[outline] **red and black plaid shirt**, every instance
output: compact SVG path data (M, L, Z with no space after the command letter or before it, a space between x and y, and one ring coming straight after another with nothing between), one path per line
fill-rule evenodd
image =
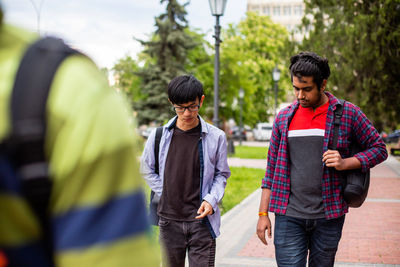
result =
M297 100L294 103L281 111L278 115L274 123L268 154L268 161L266 174L262 181L262 188L268 188L272 190L269 207L269 211L279 214L285 214L289 198L290 190L290 168L288 151L288 131L290 123L299 105ZM376 165L387 159L387 152L386 147L379 134L367 117L363 113L360 108L351 103L346 101L344 106L339 133L337 148L343 158L349 157L349 152L351 142L357 142L364 150L354 156L360 161L362 171L366 171ZM332 168L324 167L322 182L322 192L325 214L326 219L338 218L348 212L348 208L341 195L341 182L339 172ZM332 146L334 122L334 111L339 101L331 93L325 92L329 99L329 106L327 115L323 149L325 151Z

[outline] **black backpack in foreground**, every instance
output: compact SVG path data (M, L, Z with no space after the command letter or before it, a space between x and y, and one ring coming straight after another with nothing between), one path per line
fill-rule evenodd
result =
M67 56L79 53L66 45L62 40L50 37L46 37L38 40L27 49L18 68L12 91L10 108L10 134L0 145L0 163L1 189L8 191L15 190L26 199L41 225L43 236L41 243L44 252L41 256L39 251L31 256L35 258L26 257L8 252L7 248L0 248L5 254L10 266L53 266L51 258L53 249L50 220L48 211L52 182L49 176L48 165L44 151L46 128L46 103L54 76L59 66ZM49 262L40 261L45 259Z
M370 171L362 172L361 169L350 170L342 171L341 174L343 183L343 193L344 199L349 207L356 208L360 207L364 202L367 196L369 188L370 180ZM339 129L345 102L344 100L339 100L341 105L337 105L336 109L334 113L335 116L334 120L333 145L332 149L336 150L338 141ZM350 146L350 156L354 155L362 150L356 142L352 142Z

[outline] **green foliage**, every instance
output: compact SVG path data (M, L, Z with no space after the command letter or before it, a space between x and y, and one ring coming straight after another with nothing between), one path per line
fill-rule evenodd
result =
M306 0L306 13L315 17L312 21L307 18L303 19L303 26L312 29L301 48L305 50L311 50L329 59L331 68L331 77L328 82L328 88L333 89L333 93L358 105L374 123L379 130L388 129L393 129L400 126L400 60L400 2L396 0L373 0L357 1L343 0L339 1L323 0Z
M257 189L261 186L262 179L265 175L265 170L261 169L240 167L230 167L232 175L227 181L227 185L225 190L225 194L221 205L222 215L228 211L238 204Z
M117 80L116 87L130 96L138 116L139 125L154 122L163 123L175 114L171 112L167 94L167 85L172 78L185 73L193 74L202 82L205 92L205 101L200 113L204 118L210 121L213 116L214 80L214 44L210 44L205 38L205 34L196 29L188 29L185 17L186 13L183 6L179 5L176 0L164 1L160 2L168 2L166 12L156 18L157 29L148 41L140 41L144 48L136 61L129 57L120 60L113 69ZM228 29L222 29L222 37L220 65L220 118L223 122L233 117L238 124L239 118L238 92L241 87L245 90L244 105L244 123L252 126L259 121L266 121L273 112L274 94L272 76L272 70L277 63L282 73L279 85L279 92L278 101L282 100L291 86L289 77L286 69L288 58L289 36L285 28L277 24L272 23L269 17L249 13L246 18L237 25L230 25Z
M114 88L118 90L123 92L128 95L132 102L136 102L140 101L144 97L140 90L141 82L141 78L137 75L139 68L136 61L129 56L118 60L118 62L114 65L113 70L116 83L115 82Z
M141 90L143 97L140 102L134 102L134 109L137 111L139 124L147 124L151 122L156 122L161 123L169 119L172 114L167 93L167 85L172 78L185 73L184 67L186 62L188 51L195 47L196 43L192 39L185 31L187 27L187 22L185 18L186 12L183 6L179 4L177 0L160 0L161 3L167 2L166 12L155 18L157 30L150 41L145 41L139 40L145 48L143 54L147 55L147 61L144 68L140 69L138 73L142 80L142 86Z
M230 24L228 29L222 29L222 41L220 51L220 85L219 89L220 107L220 118L223 122L233 117L238 124L239 116L238 92L241 87L245 90L244 105L244 124L253 125L258 122L268 120L268 115L273 113L274 94L273 89L272 70L277 63L282 72L282 77L279 83L279 99L284 98L288 88L290 88L288 75L283 63L287 62L287 59L281 60L286 56L289 45L289 36L285 28L272 22L269 17L261 16L254 13L248 13L246 18L237 25ZM214 44L211 44L204 39L204 35L195 31L190 31L191 36L199 45L188 53L188 62L186 66L187 71L194 74L203 84L205 92L205 101L201 112L209 121L213 117L214 95L214 55L209 55L210 51L214 54Z
M266 159L267 157L268 150L267 146L263 147L245 146L235 146L235 154L231 156L234 157L246 159Z
M239 89L243 88L245 92L243 110L244 108L244 124L253 125L260 121L268 121L269 115L273 114L274 93L273 88L272 71L276 64L281 71L281 78L279 82L279 91L278 98L283 100L287 91L290 87L289 83L290 79L286 70L287 58L283 58L289 43L289 34L283 26L273 23L270 18L266 16L262 16L249 12L246 18L237 25L230 25L223 35L223 42L221 45L221 101L222 105L221 112L222 117L226 119L233 118L238 122L239 120L239 106L237 103Z

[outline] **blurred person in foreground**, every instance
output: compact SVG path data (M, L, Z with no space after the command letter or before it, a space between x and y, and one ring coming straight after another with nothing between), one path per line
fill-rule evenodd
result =
M326 267L333 266L337 249L348 208L341 191L342 185L339 171L361 168L364 172L388 158L386 148L379 134L368 119L356 105L346 101L343 107L343 114L340 126L337 150L330 150L333 141L334 111L340 103L338 99L327 91L327 81L330 74L329 61L312 52L302 52L291 58L290 70L296 101L281 111L275 120L269 148L266 175L262 182L262 192L257 229L257 236L267 246L266 233L271 239L272 231L268 211L275 213L274 243L276 260L279 266L306 266L307 258L310 266ZM363 151L349 157L351 142L357 142Z
M10 191L5 182L0 178L0 263L6 266L106 266L159 266L160 255L156 240L149 233L144 197L137 159L137 138L134 132L126 104L108 85L106 79L91 60L79 54L70 56L63 61L55 74L47 101L46 120L45 153L49 164L52 187L48 212L51 223L49 229L41 229L40 225L26 200L22 196ZM31 44L38 40L39 36L16 27L2 23L3 11L0 10L1 17L0 28L0 141L5 139L10 130L9 103L16 73L23 54ZM46 253L40 242L44 231L51 231L53 247L51 253ZM25 263L14 263L13 258Z
M175 78L168 84L168 98L176 114L164 127L159 146L159 176L155 171L155 163L154 146L156 129L151 133L145 146L141 162L141 172L152 190L161 198L158 207L160 234L160 240L165 247L166 255L165 263L172 267L184 267L187 252L190 267L199 267L214 266L215 262L216 237L219 236L220 218L220 212L218 204L223 198L227 179L231 174L227 163L227 140L223 131L205 122L198 113L203 104L204 99L203 86L196 78L190 75L183 75Z

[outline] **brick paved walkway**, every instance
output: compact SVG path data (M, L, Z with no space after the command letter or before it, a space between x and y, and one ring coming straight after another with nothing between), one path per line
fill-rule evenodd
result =
M369 194L367 200L361 208L351 209L347 215L342 238L339 245L335 266L400 266L400 163L393 158L389 158L389 160L373 168L371 172L371 182ZM222 220L221 237L217 239L217 267L234 266L275 266L273 240L269 240L269 245L265 246L260 242L255 234L259 201L261 192L258 190L242 203L226 214ZM271 213L272 222L274 217Z

